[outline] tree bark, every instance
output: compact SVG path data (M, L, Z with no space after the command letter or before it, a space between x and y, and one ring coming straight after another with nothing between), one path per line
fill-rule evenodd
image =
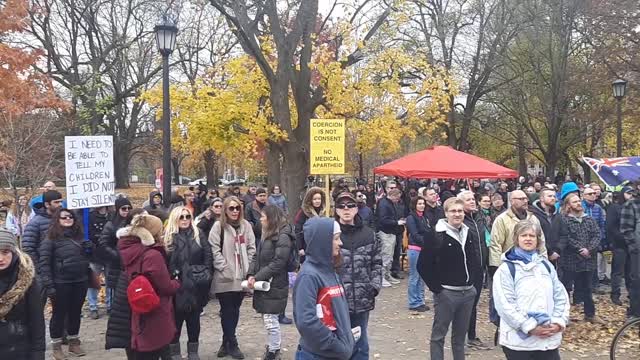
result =
M207 150L204 154L203 159L204 161L205 175L207 179L207 186L210 188L218 188L217 162L218 158L216 153L212 150Z
M175 185L180 185L180 165L181 161L177 158L172 156L171 160L173 172L173 181Z
M114 151L114 165L116 188L129 188L129 177L128 170L129 172L130 150L128 144L123 144L117 141L117 139L114 135L115 144Z
M358 166L359 170L358 171L360 180L364 178L364 162L363 155L364 154L360 153L358 155Z
M267 170L267 184L270 189L275 185L279 185L282 189L286 186L282 182L281 152L279 145L273 143L269 143L266 150Z
M301 200L299 195L303 192L307 174L308 174L309 164L307 152L301 151L300 144L294 141L286 143L282 145L284 158L283 165L283 169L287 176L287 180L285 186L289 208L289 213L293 214L297 212L301 205Z

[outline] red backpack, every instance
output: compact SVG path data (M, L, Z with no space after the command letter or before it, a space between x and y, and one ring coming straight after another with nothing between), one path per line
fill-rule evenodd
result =
M139 272L134 272L131 277L127 290L127 298L132 312L142 314L148 313L156 309L159 305L160 299L147 276L147 275L142 272L142 264L143 260L141 258Z

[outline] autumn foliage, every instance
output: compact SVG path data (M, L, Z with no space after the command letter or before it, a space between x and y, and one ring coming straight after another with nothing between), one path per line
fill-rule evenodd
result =
M39 109L64 107L64 103L55 94L51 81L47 76L34 71L32 66L38 62L43 54L42 50L29 50L11 43L25 30L28 24L28 0L6 0L0 11L0 112L3 118L13 117Z

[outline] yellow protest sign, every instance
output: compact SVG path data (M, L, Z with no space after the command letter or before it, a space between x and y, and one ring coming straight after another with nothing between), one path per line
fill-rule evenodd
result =
M345 167L345 119L311 119L310 134L310 174L318 175L335 174L343 174L346 172Z

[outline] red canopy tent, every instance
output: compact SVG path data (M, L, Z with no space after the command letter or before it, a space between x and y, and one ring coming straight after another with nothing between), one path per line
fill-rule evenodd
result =
M518 172L473 155L455 150L448 146L434 146L434 147L408 155L375 168L373 173L382 175L397 176L405 178L415 178L422 179L426 178L457 179L508 178L513 178L518 177Z

